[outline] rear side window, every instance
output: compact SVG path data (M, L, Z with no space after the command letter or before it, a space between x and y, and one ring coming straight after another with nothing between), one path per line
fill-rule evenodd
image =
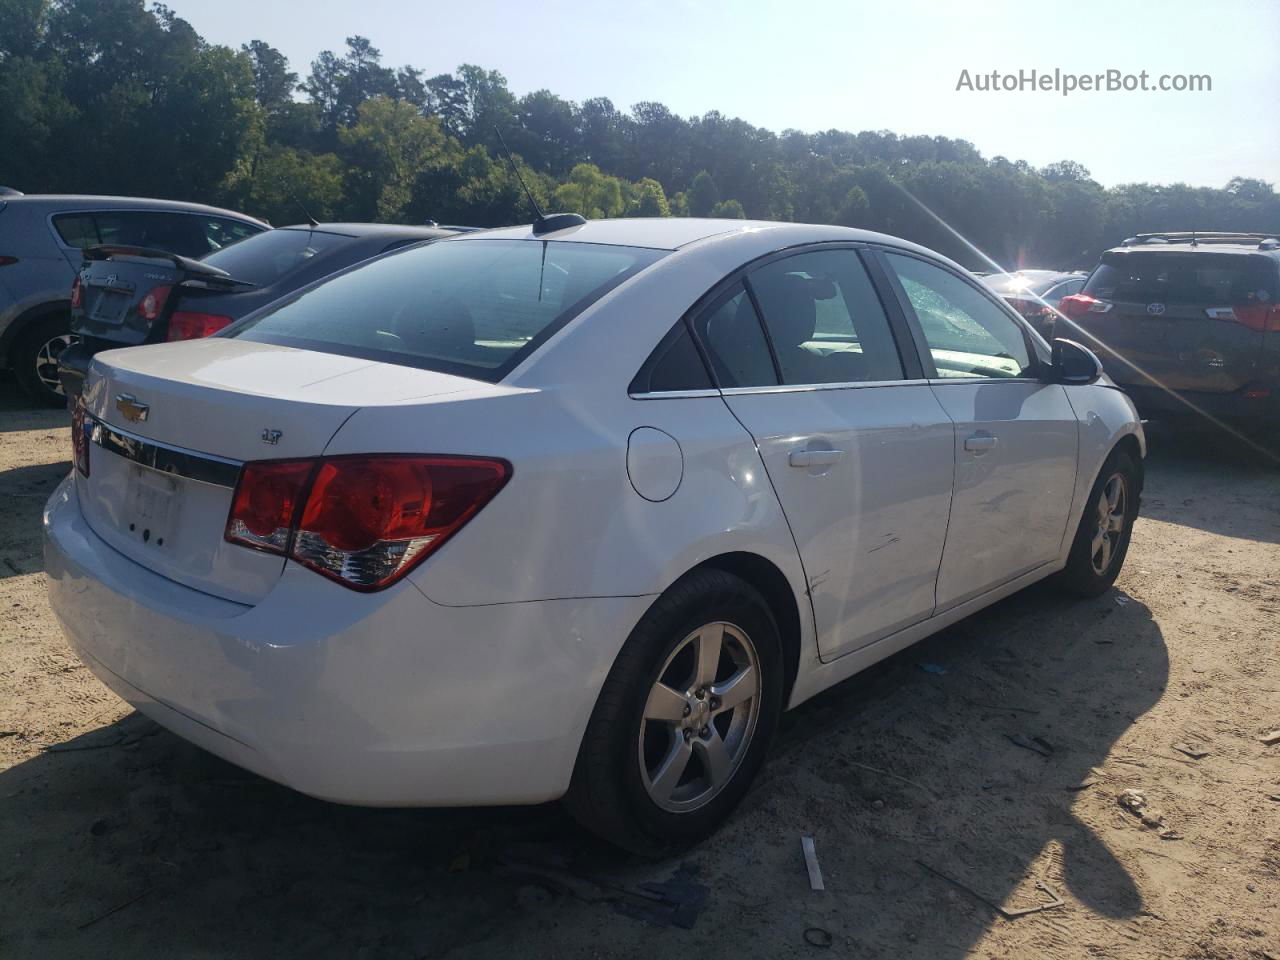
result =
M154 211L99 211L88 213L66 214L53 217L53 224L63 242L70 246L82 249L99 244L145 247L191 257L201 257L211 249L200 218L189 214Z
M777 386L778 379L768 345L752 302L741 284L737 284L716 307L702 314L695 323L699 338L707 349L719 385L726 388L739 387Z
M204 258L204 262L224 270L234 278L261 286L272 283L318 256L352 242L350 236L314 230L283 228L264 232L221 250L217 250Z
M758 301L784 383L798 385L900 380L904 375L887 316L856 251L846 249L805 253L770 263L751 273L748 281Z
M477 239L439 242L395 252L334 277L227 331L227 336L379 360L497 382L569 320L619 284L660 259L667 251L576 242Z
M654 351L631 384L629 393L646 393L712 389L712 382L687 326L679 321Z
M93 220L93 213L65 213L53 218L53 229L58 230L58 237L69 247L77 247L82 250L86 247L92 247L102 242L98 237L98 229Z
M1244 305L1261 302L1274 302L1277 294L1275 265L1267 257L1230 254L1193 252L1153 253L1106 254L1087 282L1083 292L1100 299L1131 303L1157 303L1202 306Z

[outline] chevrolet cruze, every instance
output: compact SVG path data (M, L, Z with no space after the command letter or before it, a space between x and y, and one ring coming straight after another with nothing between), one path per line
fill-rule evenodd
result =
M362 805L522 804L561 798L588 828L631 851L660 852L703 838L732 811L761 766L780 713L882 658L1043 577L1086 596L1107 590L1123 562L1142 487L1143 433L1133 407L1085 348L1061 339L1050 346L993 293L945 258L892 237L832 226L679 219L586 222L563 216L393 252L295 293L207 339L97 354L73 423L74 466L44 512L50 600L73 648L104 683L161 724L230 761L319 798Z

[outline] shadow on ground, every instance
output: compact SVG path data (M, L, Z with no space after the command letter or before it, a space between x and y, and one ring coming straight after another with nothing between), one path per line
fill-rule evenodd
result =
M1280 542L1280 457L1217 428L1185 421L1148 424L1147 488L1144 493L1142 516L1222 535L1274 543ZM1247 504L1251 512L1271 504L1272 522L1259 525L1253 516L1244 517L1240 508Z
M962 958L991 925L1002 921L978 897L1019 907L1036 902L1035 880L1047 881L1068 899L1108 918L1132 918L1144 909L1138 888L1100 839L1071 813L1077 791L1136 717L1158 700L1169 671L1162 633L1139 601L1068 601L1046 587L1037 586L891 659L788 714L761 780L724 831L678 860L651 865L616 856L581 834L557 807L460 811L364 810L315 801L236 769L165 732L138 714L67 741L0 774L0 952L9 956L250 957L657 956L691 948L776 957L806 951L804 929L817 926L832 933L840 956ZM801 835L816 836L829 892L810 892L797 845ZM682 868L708 895L699 913L696 892L668 894L668 905L644 883L670 880ZM1048 756L1012 744L1010 734L1044 740ZM972 894L923 870L920 860L960 881ZM692 930L670 925L683 899Z

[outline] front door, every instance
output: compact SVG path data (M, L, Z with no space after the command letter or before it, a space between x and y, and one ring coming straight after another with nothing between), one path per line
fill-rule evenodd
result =
M1040 367L1018 322L973 283L955 273L912 256L888 252L884 257L909 303L934 370L929 372L931 389L954 425L955 480L948 533L937 584L937 608L940 612L1054 560L1060 554L1076 480L1079 426L1063 386L1037 380Z

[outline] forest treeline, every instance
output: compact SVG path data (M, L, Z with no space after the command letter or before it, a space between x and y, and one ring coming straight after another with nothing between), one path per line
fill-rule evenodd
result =
M1080 163L1065 160L1037 169L1020 160L985 156L965 140L877 131L773 132L716 112L683 118L657 102L641 102L623 110L604 97L576 103L545 89L516 96L500 72L470 64L433 77L412 66L390 67L366 37L348 37L342 52L323 51L302 76L275 47L255 39L236 49L205 42L190 25L159 3L147 9L141 0L0 0L0 183L29 192L84 192L176 198L230 206L281 224L304 220L299 203L321 220L433 221L486 226L529 221L532 211L499 152L495 131L500 129L543 209L575 211L590 216L714 216L838 223L888 232L932 246L975 268L981 264L956 233L1004 265L1089 266L1104 248L1137 231L1178 229L1273 230L1280 228L1280 197L1269 182L1237 176L1220 188L1139 183L1103 188ZM1064 155L1074 138L1063 132Z

